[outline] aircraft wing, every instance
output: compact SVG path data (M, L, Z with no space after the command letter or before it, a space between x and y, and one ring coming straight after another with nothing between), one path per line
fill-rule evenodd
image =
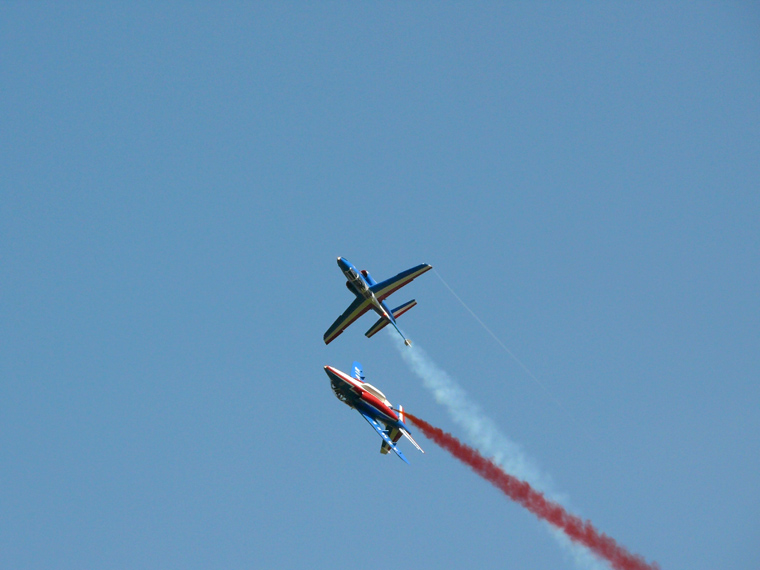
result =
M432 268L430 264L421 264L412 268L402 272L393 277L373 285L371 289L375 294L377 299L381 301L397 290L409 283L416 278Z
M357 298L349 306L344 313L340 315L327 331L325 332L323 337L325 344L328 344L338 336L351 324L369 310L372 306L370 300L361 298Z
M360 412L361 414L367 421L378 433L384 441L405 463L410 464L403 454L396 446L390 438L388 434L381 426L376 420L367 414Z

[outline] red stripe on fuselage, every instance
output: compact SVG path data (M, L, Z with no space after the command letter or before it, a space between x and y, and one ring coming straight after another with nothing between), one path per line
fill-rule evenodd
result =
M398 419L395 412L377 397L370 393L362 390L361 398L367 403L376 409L381 413L386 416L394 420Z
M360 382L345 373L330 366L326 367L326 368L350 385L363 401L373 407L381 414L395 421L399 420L397 414L381 400L372 394L363 389Z

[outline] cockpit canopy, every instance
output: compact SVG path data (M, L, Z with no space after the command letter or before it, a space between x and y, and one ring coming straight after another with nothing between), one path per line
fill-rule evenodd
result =
M362 383L361 387L368 392L373 395L380 399L384 403L390 407L392 406L384 394L378 389L370 384L366 383Z

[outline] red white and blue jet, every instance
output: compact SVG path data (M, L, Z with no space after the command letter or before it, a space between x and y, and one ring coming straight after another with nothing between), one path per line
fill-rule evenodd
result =
M369 338L390 323L402 337L406 345L410 346L411 342L404 336L396 323L396 319L416 305L416 300L409 301L391 311L384 301L387 297L433 267L428 264L421 264L379 283L374 280L366 270L357 271L355 267L344 258L338 257L337 262L340 268L347 278L346 286L356 297L349 307L336 320L323 336L325 344L328 344L338 336L350 325L370 309L374 310L381 318L364 334Z
M400 458L408 464L408 460L398 448L396 444L402 435L409 439L416 448L423 453L422 449L411 436L404 422L403 406L399 406L398 410L394 409L383 393L375 387L365 382L361 366L358 362L353 362L353 377L330 366L324 367L331 383L331 387L337 398L358 411L377 432L383 440L380 451L383 454L387 454L389 450L393 450Z

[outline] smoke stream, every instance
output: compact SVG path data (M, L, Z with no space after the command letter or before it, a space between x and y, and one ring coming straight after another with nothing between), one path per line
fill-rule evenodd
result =
M493 421L486 415L478 405L471 401L464 389L446 372L438 367L417 344L410 348L404 346L400 340L394 336L392 338L405 362L422 381L425 388L431 391L436 402L446 407L455 422L464 428L470 441L474 442L477 448L494 458L495 462L521 478L544 490L551 489L551 480L529 461L518 444L504 436Z
M404 346L401 340L395 335L389 333L389 337L395 344L403 359L410 368L422 381L425 388L432 392L436 402L444 406L455 422L465 430L468 439L483 453L492 458L494 463L540 490L555 502L566 503L567 498L552 490L551 478L539 470L526 456L520 446L502 434L494 422L488 418L480 407L471 401L466 392L449 374L437 366L417 344L410 348ZM599 570L606 566L587 549L571 541L566 534L547 524L547 528L563 549L571 556L576 567L588 570Z
M407 416L426 436L469 467L476 473L499 489L510 498L544 521L561 530L573 541L585 546L598 556L606 560L615 570L656 570L660 568L656 563L648 564L641 556L630 553L613 539L594 528L590 521L585 521L567 511L560 505L547 499L541 492L535 490L530 484L507 473L491 460L485 458L474 449L458 441L455 437L407 412Z

